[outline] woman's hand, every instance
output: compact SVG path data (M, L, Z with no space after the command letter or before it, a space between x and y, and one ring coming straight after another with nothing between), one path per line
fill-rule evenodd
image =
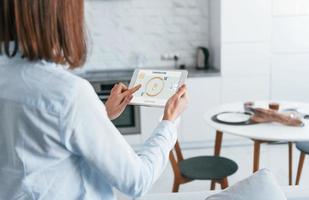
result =
M133 95L136 91L140 89L141 85L138 85L130 89L122 83L118 83L112 88L111 93L108 99L105 104L106 109L108 116L111 120L113 120L119 117L126 107L129 104L133 97Z
M186 93L187 93L187 89L185 85L182 85L178 90L175 95L172 96L168 101L165 107L164 115L163 120L174 121L178 118L185 109L187 107L188 101Z

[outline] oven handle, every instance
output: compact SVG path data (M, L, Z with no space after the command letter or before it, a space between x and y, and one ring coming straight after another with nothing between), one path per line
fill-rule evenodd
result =
M109 96L110 95L98 95L101 100L107 100Z

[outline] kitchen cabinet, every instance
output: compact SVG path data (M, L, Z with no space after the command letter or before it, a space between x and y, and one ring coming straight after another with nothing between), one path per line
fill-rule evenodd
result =
M306 91L309 91L309 81L308 77L309 73L308 65L309 65L308 55L306 53L302 54L290 54L288 57L286 54L282 54L274 55L273 60L272 73L271 86L272 84L271 97L274 101L275 100L302 101L307 102L309 101L309 93Z
M221 58L222 86L222 103L241 101L268 100L270 97L270 78L271 56L271 47L270 43L271 39L271 1L265 0L237 0L233 1L225 0L221 0Z
M222 40L225 44L227 42L231 43L240 42L262 42L267 40L269 41L271 37L270 31L271 23L271 7L272 1L268 0L221 0L221 10L220 10L222 18Z
M147 107L143 107L142 105L141 110L141 133L142 141L144 141L151 135L153 131L156 127L161 119L163 115L164 110L163 108Z
M124 135L125 138L130 145L137 149L147 140L153 132L153 131L157 126L163 115L164 108L158 108L141 106L140 109L140 114L141 132L138 134L128 135Z
M272 56L271 83L271 98L274 100L302 101L307 102L309 101L309 81L308 79L309 71L308 67L309 63L308 57L309 51L309 40L308 38L309 30L308 26L303 25L309 23L309 1L295 0L274 0L273 6L272 33L273 37L271 42Z
M182 116L180 127L180 131L179 136L180 142L184 143L201 142L210 142L213 144L215 134L215 130L207 126L203 118L205 113L210 109L221 104L221 99L220 95L221 87L221 77L210 77L208 78L192 78L187 80L188 94L189 101L189 105L187 109Z
M309 1L305 0L273 0L273 15L277 17L284 16L282 17L292 16L303 15L301 16L309 15L309 11L308 6L309 8Z
M270 80L271 54L270 45L266 43L259 43L244 43L222 44L221 62L222 80L222 102L225 103L239 101L269 100L270 96Z
M275 53L286 53L293 54L309 52L309 42L308 38L309 32L309 27L304 25L309 23L309 15L305 16L299 16L281 17L273 18L272 22L273 24L273 35L271 44L272 46L272 51ZM309 5L306 7L309 8Z
M268 76L260 75L262 76L251 76L243 77L239 76L229 77L224 77L222 80L222 102L225 103L238 102L240 101L244 102L249 101L264 100L268 100L269 98L269 89L270 81Z
M270 44L264 43L222 43L221 71L223 76L226 77L237 77L264 76L269 76L270 72L271 60L271 49Z

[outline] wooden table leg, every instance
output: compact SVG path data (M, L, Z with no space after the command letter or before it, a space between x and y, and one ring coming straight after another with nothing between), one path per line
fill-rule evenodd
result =
M214 155L216 156L220 156L222 143L223 132L220 131L216 131L215 147L214 151ZM216 185L216 181L214 180L212 180L211 183L211 190L215 190Z
M293 143L291 142L287 143L289 144L289 185L293 185Z
M254 140L254 152L253 167L253 172L255 172L259 170L260 154L260 147L262 142L257 140Z
M253 172L255 172L259 170L260 154L260 147L263 142L264 141L254 140L254 155L253 168ZM291 142L289 142L289 185L292 185L293 179L293 143Z
M299 185L300 180L301 176L304 163L305 159L305 155L307 154L304 153L302 151L299 159L298 170L297 172L296 183L294 184Z

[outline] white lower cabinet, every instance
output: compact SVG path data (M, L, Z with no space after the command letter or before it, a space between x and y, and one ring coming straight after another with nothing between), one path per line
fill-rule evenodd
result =
M152 133L157 126L161 119L162 118L164 109L163 108L145 107L141 107L141 125L142 141L145 141Z
M215 135L215 130L206 125L203 117L205 113L210 109L221 104L221 99L220 95L221 91L221 84L220 77L208 77L206 78L192 78L188 79L187 83L188 91L189 105L187 109L182 116L180 127L180 131L179 140L183 143L203 143L208 142L213 143Z
M147 107L141 106L140 109L141 130L140 134L128 135L126 135L124 136L127 142L131 145L136 148L139 148L142 143L150 136L158 124L163 114L163 108L157 108Z

